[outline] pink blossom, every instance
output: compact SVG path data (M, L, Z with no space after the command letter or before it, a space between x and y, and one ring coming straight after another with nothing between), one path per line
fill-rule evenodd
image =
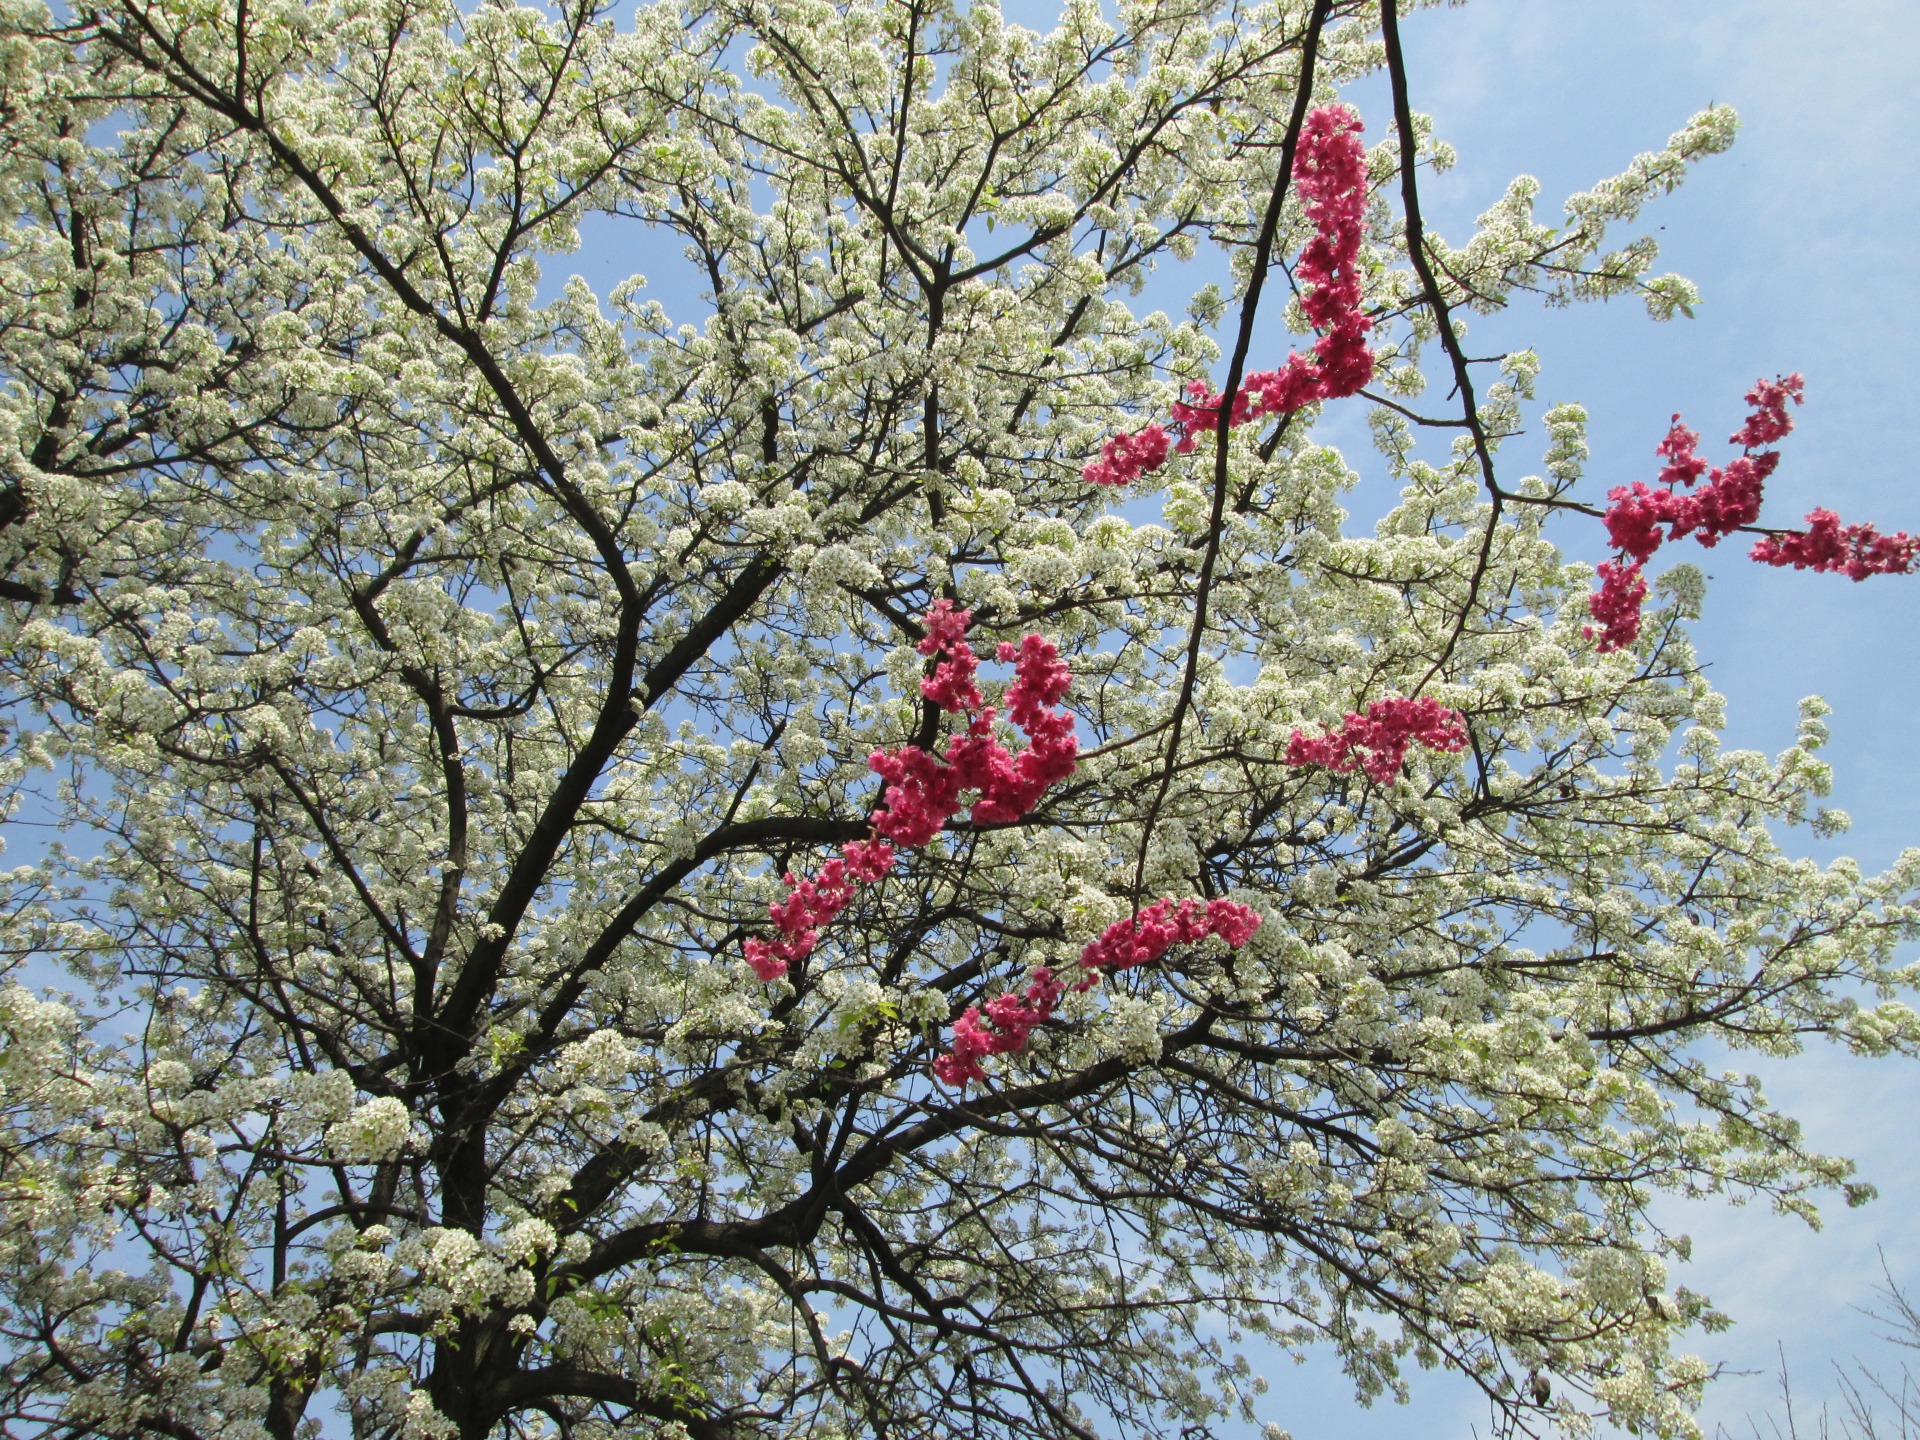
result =
M1283 760L1291 766L1318 765L1341 773L1361 768L1377 785L1390 785L1398 776L1408 750L1413 743L1444 752L1458 752L1469 743L1464 721L1460 713L1432 699L1391 696L1369 703L1364 713L1348 713L1341 726L1319 737L1310 737L1295 729Z
M771 981L786 975L791 959L810 952L812 939L807 940L808 950L795 953L790 945L782 942L768 942L758 937L749 937L745 942L745 957L757 976L764 981Z
M883 791L883 805L871 814L874 832L908 848L924 847L937 835L958 808L961 785L959 772L919 747L907 744L894 752L875 750L869 757L869 768L887 782Z
M1758 519L1764 483L1778 465L1778 452L1736 457L1725 469L1712 468L1709 482L1692 495L1651 488L1640 482L1610 490L1605 522L1612 545L1623 554L1644 564L1666 539L1680 539L1694 533L1702 545L1711 548L1723 537ZM1671 473L1685 483L1690 466L1678 460L1663 469L1663 479Z
M787 973L790 964L808 955L816 944L819 928L831 922L851 901L854 883L845 860L832 860L825 865L817 877L801 880L789 871L783 878L790 890L786 900L769 904L769 914L780 931L781 939L770 942L752 936L745 943L746 958L761 980L774 980Z
M1103 445L1100 459L1083 468L1083 480L1096 485L1124 485L1139 475L1159 468L1169 454L1170 436L1157 422L1132 435L1123 434L1112 437Z
M1920 558L1920 542L1903 532L1883 536L1870 522L1843 526L1833 512L1818 508L1807 515L1808 529L1759 539L1749 552L1752 559L1774 566L1845 574L1857 582L1872 574L1911 574ZM1753 407L1742 427L1729 438L1750 453L1730 463L1724 476L1716 470L1715 481L1726 493L1717 522L1722 534L1758 518L1761 485L1777 464L1776 452L1751 453L1756 447L1772 444L1793 430L1787 404L1803 402L1803 378L1796 373L1774 382L1760 381L1745 397ZM1704 533L1703 543L1713 543Z
M1675 540L1695 531L1700 544L1711 549L1720 539L1757 520L1762 503L1764 482L1779 465L1777 451L1737 457L1724 469L1712 469L1709 482L1691 498L1695 509L1684 513L1671 534Z
M1190 898L1176 902L1165 898L1154 902L1127 920L1117 921L1083 949L1079 962L1085 973L1076 988L1083 990L1093 987L1101 973L1133 968L1156 960L1176 943L1193 943L1210 935L1218 935L1235 949L1244 944L1261 922L1258 914L1246 905L1223 899L1203 901Z
M1336 105L1311 110L1302 133L1293 174L1315 233L1303 250L1295 272L1305 288L1300 301L1309 321L1320 334L1310 354L1291 353L1280 370L1250 373L1232 400L1227 423L1236 427L1262 416L1291 413L1313 403L1353 395L1371 379L1375 357L1364 341L1373 323L1360 310L1363 295L1358 260L1364 233L1367 169L1359 117L1347 107ZM1189 399L1171 405L1173 444L1166 428L1158 424L1107 440L1099 457L1084 468L1082 477L1091 484L1122 485L1163 465L1169 452L1190 453L1200 437L1217 429L1223 398L1199 380L1188 385Z
M1601 627L1597 633L1593 627L1583 627L1587 638L1599 637L1598 650L1605 653L1623 648L1638 637L1643 603L1648 590L1640 562L1620 563L1606 560L1598 568L1603 588L1589 599L1589 612Z
M1656 454L1667 460L1659 476L1661 482L1671 487L1675 484L1693 485L1707 469L1707 463L1695 453L1700 434L1681 423L1681 416L1677 413L1672 416L1669 433L1656 447Z
M1604 520L1611 545L1638 562L1645 562L1662 544L1661 527L1676 519L1676 504L1683 498L1666 491L1654 490L1638 481L1630 485L1609 490L1610 505Z
M878 882L891 870L896 858L893 848L882 839L847 842L841 849L853 878L866 883Z
M986 1074L978 1062L987 1055L1013 1052L1025 1048L1032 1030L1052 1016L1065 988L1048 967L1036 967L1023 992L1007 992L988 1002L984 1019L979 1006L970 1006L954 1024L952 1048L933 1062L935 1077L948 1086L960 1088Z
M967 640L972 614L942 597L927 612L920 654L939 658L932 673L921 681L922 694L942 710L969 714L968 728L951 739L942 758L911 744L871 753L868 766L884 781L881 806L871 813L872 837L850 842L810 880L786 874L789 897L768 906L779 938L749 937L744 946L747 961L762 980L778 979L816 946L819 932L850 903L855 883L877 883L896 861L895 845L916 849L930 843L959 811L966 793L975 795L970 817L977 824L1011 823L1029 814L1047 789L1075 772L1078 754L1072 712L1058 706L1071 682L1071 673L1052 642L1035 633L997 646L996 656L1016 669L1005 696L1010 719L1029 741L1018 755L1007 750L994 733L995 710L985 705L975 677L980 659Z
M1920 556L1920 541L1902 532L1882 536L1869 522L1843 526L1835 513L1818 508L1807 515L1808 530L1760 539L1750 551L1751 558L1773 566L1846 574L1856 582L1876 573L1897 574L1912 573Z
M965 639L971 620L971 611L955 608L949 598L936 599L925 618L926 633L916 648L925 656L943 655L933 673L920 682L923 695L948 713L976 710L984 703L974 679L979 660Z
M1790 398L1795 405L1803 403L1804 379L1799 373L1795 373L1774 381L1759 380L1745 398L1754 408L1741 428L1729 437L1729 442L1750 450L1775 443L1794 428L1785 406Z
M909 847L927 845L959 809L964 791L976 794L970 817L977 824L1013 823L1031 811L1047 788L1072 775L1078 764L1072 712L1051 707L1064 696L1072 676L1051 641L1031 633L1015 647L1003 645L998 653L1013 658L1016 675L1006 694L1009 717L1030 743L1018 756L1007 750L993 733L994 709L980 706L964 732L952 738L940 759L910 744L894 752L874 751L869 766L887 781L883 807L872 814L875 832Z
M1127 920L1116 922L1083 949L1080 961L1084 977L1073 987L1081 992L1093 987L1104 972L1130 968L1159 959L1176 943L1193 943L1215 934L1236 948L1246 943L1261 921L1249 906L1225 899L1202 901L1190 898L1176 902L1165 899L1154 902ZM980 1006L970 1006L954 1024L951 1049L934 1062L934 1074L943 1084L958 1088L986 1075L979 1062L988 1055L1016 1052L1026 1047L1032 1030L1052 1016L1066 988L1050 968L1042 966L1033 971L1023 992L1007 992Z
M1699 435L1674 415L1668 433L1655 448L1664 463L1659 475L1660 490L1639 482L1611 489L1605 520L1610 542L1622 559L1599 566L1602 589L1589 598L1589 612L1599 625L1583 629L1588 638L1597 636L1602 653L1623 648L1639 635L1640 608L1648 591L1641 569L1664 542L1692 535L1706 548L1758 519L1765 483L1780 462L1777 451L1760 449L1788 435L1794 427L1786 406L1802 403L1803 379L1797 373L1775 381L1759 380L1745 398L1753 408L1730 440L1746 450L1723 468L1711 467L1697 454ZM1678 487L1692 488L1704 473L1708 482L1690 493ZM1754 558L1766 558L1757 547Z
M1803 403L1804 381L1797 373L1773 381L1759 380L1745 397L1752 409L1729 440L1745 450L1723 468L1710 468L1696 453L1699 435L1682 424L1678 414L1655 452L1666 461L1660 473L1661 490L1639 483L1611 489L1605 520L1610 541L1622 559L1600 565L1601 589L1589 598L1589 611L1599 625L1584 628L1602 652L1620 649L1638 637L1641 610L1648 588L1641 569L1663 542L1693 536L1706 548L1759 519L1765 483L1780 463L1778 451L1766 449L1793 431L1788 405ZM1760 539L1748 553L1763 564L1845 574L1857 581L1877 573L1911 573L1920 561L1920 542L1901 532L1884 536L1871 524L1842 525L1834 514L1821 508L1807 515L1809 529ZM1677 487L1693 487L1704 473L1709 481L1689 494Z

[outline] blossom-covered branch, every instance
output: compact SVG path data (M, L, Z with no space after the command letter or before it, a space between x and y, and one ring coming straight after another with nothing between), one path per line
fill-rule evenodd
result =
M1157 961L1176 943L1194 943L1214 935L1236 948L1244 945L1261 923L1259 915L1246 905L1225 898L1202 901L1190 898L1179 901L1157 900L1128 919L1116 922L1083 948L1079 961L1083 974L1072 988L1082 993L1094 987L1103 974ZM1025 1048L1033 1029L1051 1017L1068 987L1050 966L1036 967L1023 991L1003 993L982 1007L970 1006L955 1024L952 1050L935 1061L934 1072L941 1081L956 1088L985 1076L979 1062L989 1055L1015 1052Z
M1416 742L1432 749L1448 753L1462 751L1469 741L1462 715L1433 699L1391 696L1370 703L1363 713L1347 713L1343 725L1316 738L1294 730L1283 758L1289 766L1321 766L1341 773L1361 769L1376 785L1389 785L1397 778L1409 748Z
M1074 773L1078 751L1071 711L1057 707L1072 678L1054 643L1035 633L997 646L997 659L1015 664L1015 676L1005 695L1010 720L1029 740L1020 754L1011 753L994 734L995 708L987 705L975 679L980 659L967 640L972 614L942 597L927 612L919 653L939 658L932 673L921 680L922 695L943 711L969 715L967 729L949 742L943 758L910 743L891 751L873 750L869 767L886 781L883 804L871 813L872 837L851 842L812 879L786 874L789 897L768 907L781 936L772 942L751 936L744 944L747 961L762 980L778 979L814 949L819 931L851 903L854 882L872 883L884 877L896 860L892 843L914 849L927 845L963 807L967 793L974 795L969 814L975 824L1005 824L1020 820L1036 805L1047 788Z
M1647 587L1643 566L1665 541L1692 536L1708 549L1733 532L1753 526L1760 513L1765 482L1779 465L1779 451L1770 448L1794 429L1787 404L1802 404L1804 381L1798 373L1772 381L1760 379L1745 397L1753 408L1729 441L1744 450L1723 468L1711 467L1697 453L1699 435L1676 416L1655 452L1664 460L1657 488L1638 482L1610 490L1605 525L1618 557L1600 564L1601 589L1589 598L1589 610L1598 627L1586 627L1602 652L1620 649L1637 638ZM1910 573L1920 544L1902 532L1887 537L1868 524L1842 527L1833 513L1822 509L1809 514L1810 530L1764 537L1751 548L1751 558L1771 565L1845 573L1857 581L1873 573ZM1708 483L1693 489L1704 473Z
M1292 351L1280 369L1250 373L1233 398L1228 423L1237 427L1257 418L1291 413L1319 401L1351 396L1372 376L1374 357L1365 340L1372 323L1360 308L1363 296L1357 261L1364 231L1367 171L1361 120L1348 106L1332 105L1312 109L1301 134L1293 175L1315 233L1302 252L1296 271L1304 287L1300 305L1319 336L1309 356ZM1200 436L1217 428L1223 398L1198 379L1189 385L1190 400L1172 404L1170 425L1151 424L1138 432L1113 436L1081 473L1090 484L1122 486L1164 464L1169 453L1190 453Z
M850 842L812 878L787 873L788 898L768 905L780 939L748 938L745 957L761 980L778 979L814 949L822 929L850 904L856 884L883 879L897 859L889 840L911 849L928 845L973 794L970 817L977 824L1012 823L1030 812L1047 788L1074 773L1077 751L1071 711L1056 707L1072 679L1052 642L1035 633L997 646L997 659L1015 664L1015 678L1005 694L1010 718L1030 742L1015 756L992 733L996 709L986 704L976 679L980 658L967 639L972 613L941 597L928 611L919 651L938 662L920 684L923 696L945 712L969 715L967 730L952 739L942 759L912 744L871 754L869 767L887 781L883 805L871 813L874 838ZM1157 958L1173 944L1218 935L1237 948L1260 923L1252 909L1232 901L1157 901L1088 944L1080 959L1085 975L1075 988L1086 991L1104 971L1129 968ZM935 1061L936 1077L956 1087L983 1076L980 1058L1024 1049L1034 1027L1051 1017L1066 987L1049 967L1036 967L1024 989L967 1009L955 1024L953 1050Z
M1808 529L1760 538L1749 552L1751 558L1773 566L1844 574L1858 582L1873 574L1911 574L1920 560L1920 539L1903 532L1882 535L1872 523L1862 522L1843 526L1835 513L1818 507L1807 515Z

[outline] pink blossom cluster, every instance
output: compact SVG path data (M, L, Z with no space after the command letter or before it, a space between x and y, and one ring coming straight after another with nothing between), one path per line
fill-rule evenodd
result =
M975 824L1010 823L1030 812L1048 787L1073 774L1078 754L1071 711L1052 708L1065 694L1072 677L1052 641L1031 633L1017 645L1002 641L996 656L1015 665L1015 677L1005 696L1009 717L1029 742L1018 756L1008 751L992 732L996 711L983 703L971 675L977 660L962 640L955 640L935 674L922 682L923 693L945 709L972 711L967 729L951 739L942 758L909 744L893 752L874 751L868 766L885 780L884 805L870 817L876 834L911 848L927 845L961 807L964 792L975 793L969 816ZM962 636L969 612L958 611ZM929 640L933 638L933 616L929 616Z
M1105 972L1131 968L1157 960L1176 943L1193 943L1215 934L1236 948L1244 944L1260 924L1260 916L1249 907L1223 898L1203 902L1192 898L1175 902L1162 898L1126 920L1116 922L1083 948L1079 963L1084 973L1073 989L1090 990ZM955 1024L952 1050L934 1061L935 1077L949 1086L962 1087L986 1074L979 1061L990 1055L1023 1050L1033 1029L1052 1016L1067 988L1048 966L1034 969L1024 990L1004 993L981 1007L971 1005Z
M1408 750L1414 742L1439 751L1458 752L1469 742L1462 714L1430 698L1391 696L1370 703L1363 714L1348 713L1342 725L1320 737L1310 737L1295 729L1283 759L1291 766L1319 765L1341 773L1360 768L1378 785L1390 785L1398 776Z
M979 660L966 638L971 621L971 611L956 608L950 598L938 598L924 617L925 634L917 646L919 653L928 657L940 656L932 673L920 682L923 695L947 713L978 710L985 704L975 681Z
M1604 561L1597 567L1602 588L1589 598L1589 614L1600 626L1598 648L1603 652L1620 649L1637 637L1643 604L1648 593L1648 586L1639 563ZM1590 639L1596 633L1593 627L1584 627L1584 632Z
M985 1075L979 1061L988 1055L1014 1052L1025 1048L1032 1030L1052 1015L1066 987L1048 966L1036 967L1023 991L1002 993L986 1004L984 1020L980 1006L970 1006L954 1024L952 1050L936 1058L932 1067L937 1080L957 1088Z
M1601 589L1589 599L1589 612L1598 625L1585 627L1603 653L1622 648L1637 638L1647 587L1642 567L1665 541L1693 536L1709 549L1731 533L1758 520L1765 483L1780 462L1778 452L1766 449L1792 431L1793 425L1787 406L1802 403L1803 377L1794 374L1775 381L1759 380L1745 398L1753 408L1729 441L1744 450L1723 469L1709 466L1697 453L1698 433L1682 424L1677 413L1656 452L1664 461L1658 489L1639 482L1609 490L1605 521L1610 541L1621 557L1599 566ZM1692 489L1704 474L1708 483Z
M1372 324L1360 309L1362 294L1358 258L1364 231L1367 169L1360 118L1346 106L1320 106L1309 113L1296 156L1294 175L1315 233L1303 251L1296 271L1305 287L1301 306L1320 336L1309 357L1293 351L1279 370L1250 373L1233 398L1228 423L1236 427L1262 416L1290 413L1315 402L1355 394L1373 375L1374 355L1364 340ZM1189 453L1202 435L1216 430L1223 398L1199 380L1189 385L1190 402L1174 402L1170 428L1155 423L1136 433L1117 435L1104 444L1100 457L1083 468L1083 478L1091 484L1118 486L1161 467L1170 452Z
M744 944L747 961L762 980L773 980L787 973L790 964L810 954L817 941L819 929L832 921L852 900L854 879L866 877L874 857L862 851L863 864L857 865L845 858L830 860L815 878L801 879L789 870L783 878L790 892L786 900L769 904L769 913L779 930L781 939L770 941L751 936Z
M1912 573L1920 559L1920 541L1902 532L1882 536L1871 523L1842 526L1836 514L1822 508L1807 514L1808 530L1761 538L1750 551L1751 558L1775 566L1845 574L1857 582L1875 573Z
M1132 918L1114 923L1083 949L1079 962L1086 974L1076 988L1091 989L1100 973L1133 968L1157 960L1175 943L1192 943L1214 934L1236 948L1244 944L1260 925L1260 917L1249 906L1223 898L1203 902L1191 898L1176 903L1165 898L1148 905Z
M1103 444L1100 459L1087 463L1082 472L1084 481L1095 485L1120 486L1157 469L1165 462L1173 447L1173 437L1160 423L1152 423L1136 433L1115 435ZM1191 449L1191 437L1181 436L1181 443ZM1207 393L1208 387L1200 383L1201 394Z
M979 658L966 639L972 614L942 597L928 611L919 653L939 661L921 683L922 694L945 712L969 712L969 728L950 742L943 760L912 744L870 754L869 767L886 781L883 806L871 812L872 837L844 844L841 855L808 880L787 872L788 898L768 906L779 938L749 937L744 946L747 961L761 980L775 980L814 949L820 930L850 904L856 882L873 883L886 876L896 860L895 844L915 849L928 844L960 809L965 792L975 793L970 815L976 824L1008 823L1028 814L1048 787L1074 773L1078 755L1071 711L1057 707L1072 677L1054 644L1036 633L998 646L997 659L1015 664L1015 677L1005 694L1009 716L1030 742L1018 756L1009 752L992 733L995 710L985 704L976 679Z

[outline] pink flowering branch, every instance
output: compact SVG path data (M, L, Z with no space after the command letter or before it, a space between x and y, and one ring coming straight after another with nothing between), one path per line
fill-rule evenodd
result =
M940 1082L957 1089L986 1075L979 1061L989 1055L1015 1052L1025 1048L1033 1029L1051 1017L1066 987L1048 966L1036 967L1023 991L1005 993L986 1003L984 1018L980 1006L970 1006L954 1024L952 1049L934 1060L933 1073Z
M962 643L921 687L942 708L972 711L966 730L951 739L942 757L910 744L891 752L875 750L868 766L885 780L884 805L871 814L875 833L907 847L925 846L960 811L965 792L975 794L969 817L976 824L1011 823L1031 811L1047 788L1074 773L1078 754L1071 711L1052 708L1064 695L1072 677L1052 642L1031 633L1017 645L1002 641L997 658L1015 663L1015 677L1005 696L1010 720L1027 737L1028 745L1018 756L1007 750L992 731L997 711L983 704L971 678L974 656Z
M1758 519L1765 483L1780 462L1778 452L1768 448L1791 432L1793 424L1787 405L1802 403L1803 378L1795 373L1776 381L1759 380L1745 398L1754 408L1728 442L1742 446L1744 451L1724 468L1712 468L1697 454L1699 435L1674 415L1668 432L1655 450L1664 462L1656 489L1640 482L1610 490L1605 522L1610 541L1621 557L1600 566L1601 589L1589 601L1589 612L1600 625L1584 629L1603 653L1622 648L1637 638L1647 588L1642 567L1665 541L1693 536L1706 548ZM1694 489L1702 474L1708 483Z
M953 738L942 758L911 744L870 754L869 767L886 781L882 806L871 813L872 838L850 842L810 880L786 873L787 898L768 907L779 938L749 937L744 946L747 961L761 980L777 980L815 948L820 931L850 904L856 883L877 883L896 861L895 845L917 849L931 842L961 809L966 793L974 794L970 817L977 824L1011 823L1025 817L1049 787L1074 773L1078 753L1072 712L1058 706L1072 678L1054 643L1035 633L997 647L997 659L1015 664L1015 675L1005 697L1010 719L1029 741L1018 755L1007 750L992 731L996 710L986 705L975 678L980 660L966 639L972 614L942 597L927 612L919 653L938 661L921 683L922 694L944 712L969 714L967 730Z
M1638 637L1647 588L1643 566L1664 542L1692 536L1706 548L1758 521L1765 483L1780 463L1778 452L1770 448L1794 429L1787 403L1802 404L1803 378L1796 373L1775 381L1760 380L1745 398L1753 408L1729 441L1744 450L1723 469L1711 467L1697 455L1698 433L1682 424L1677 414L1656 452L1664 462L1656 488L1640 482L1610 490L1605 525L1618 558L1599 566L1600 588L1589 600L1589 612L1598 625L1584 629L1603 653L1623 648ZM1869 524L1842 526L1834 513L1821 509L1808 514L1809 529L1762 537L1749 551L1751 558L1766 564L1847 574L1856 581L1877 573L1911 573L1920 559L1920 543L1903 532L1884 536ZM1708 483L1693 489L1703 474Z
M1644 601L1648 593L1648 587L1639 562L1602 561L1598 567L1601 589L1589 598L1589 613L1601 628L1582 627L1587 638L1599 637L1598 649L1604 653L1622 648L1637 638Z
M1319 737L1310 737L1296 729L1290 739L1283 761L1290 766L1321 766L1340 773L1360 769L1378 785L1390 785L1397 778L1409 748L1416 743L1435 750L1452 753L1462 750L1469 741L1462 715L1432 699L1394 696L1371 702L1363 713L1348 713L1342 725Z
M1316 233L1304 249L1296 270L1305 288L1300 301L1309 321L1320 334L1309 356L1293 351L1279 370L1250 373L1233 396L1228 421L1234 427L1265 416L1293 413L1314 402L1351 396L1364 386L1373 373L1374 355L1364 341L1372 323L1360 310L1362 295L1358 258L1364 231L1367 170L1360 118L1346 106L1333 105L1311 110L1302 129L1293 175ZM1217 428L1223 398L1198 379L1189 385L1191 401L1172 404L1170 425L1152 424L1137 433L1117 435L1104 444L1100 457L1082 469L1087 483L1118 487L1162 466L1170 453L1190 453L1201 435Z
M850 842L812 878L786 873L787 897L768 906L778 938L749 937L744 946L747 960L761 980L775 980L814 950L820 931L848 906L858 883L875 883L890 871L898 857L894 845L917 849L929 843L973 796L969 817L977 824L1011 823L1029 813L1048 788L1074 773L1078 754L1072 713L1059 705L1072 679L1054 644L1036 633L997 646L996 658L1016 668L1005 696L1008 717L1028 742L1018 755L1006 749L992 732L996 711L985 703L976 679L980 657L966 641L972 615L942 598L928 612L919 651L937 662L920 684L923 695L946 713L968 713L968 725L938 757L913 744L871 753L869 767L886 781L882 805L871 813L872 838ZM1216 935L1239 947L1260 923L1256 913L1233 901L1159 901L1106 931L1083 950L1081 991L1092 987L1102 973L1155 960L1172 946ZM1052 1016L1066 984L1044 965L1033 971L1025 988L968 1008L954 1025L953 1049L935 1060L935 1075L956 1088L983 1076L980 1059L1025 1048L1033 1029Z
M1244 945L1260 924L1260 916L1249 907L1227 899L1189 900L1157 900L1126 920L1116 922L1083 948L1079 961L1083 976L1073 987L1077 992L1091 989L1107 973L1158 961L1174 944L1190 944L1216 935L1235 948ZM942 1083L958 1088L986 1076L980 1062L988 1056L1024 1050L1034 1029L1052 1016L1068 987L1050 967L1036 967L1024 989L999 995L983 1007L971 1005L954 1025L952 1049L934 1062L934 1073Z
M1846 574L1857 583L1872 574L1912 574L1920 557L1920 540L1901 532L1883 536L1870 522L1842 526L1836 514L1821 508L1807 514L1809 529L1761 538L1749 552L1752 559L1774 566Z

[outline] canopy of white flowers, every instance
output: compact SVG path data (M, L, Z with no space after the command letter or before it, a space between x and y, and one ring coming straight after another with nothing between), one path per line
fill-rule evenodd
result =
M1260 1375L1278 1352L1334 1345L1364 1396L1394 1391L1409 1364L1457 1366L1514 1426L1687 1435L1706 1368L1684 1352L1709 1303L1668 1283L1654 1193L1753 1195L1796 1210L1849 1179L1720 1056L1827 1040L1873 1055L1920 1046L1895 945L1915 932L1920 853L1879 878L1792 857L1791 826L1831 827L1818 704L1784 755L1730 751L1686 630L1704 581L1685 564L1656 580L1631 641L1594 636L1594 572L1556 547L1599 512L1576 405L1535 405L1533 357L1472 354L1461 318L1515 301L1637 297L1660 319L1692 298L1622 226L1734 131L1717 109L1542 221L1524 176L1458 246L1421 226L1419 175L1447 163L1400 56L1394 0L1072 0L1048 34L1014 26L987 0L657 0L634 11L422 0L0 0L0 778L13 846L0 888L0 1430L19 1436L419 1440L684 1434L702 1439L1164 1436L1288 1417ZM685 248L707 291L698 314L562 277L582 230ZM1386 69L1396 104L1364 122L1346 240L1293 181L1348 81ZM1377 453L1345 456L1314 437L1335 406L1372 414ZM1186 314L1140 313L1202 255ZM1351 486L1398 498L1370 528L1346 522ZM1289 399L1228 416L1242 379ZM1103 456L1131 465L1124 489L1088 483Z

